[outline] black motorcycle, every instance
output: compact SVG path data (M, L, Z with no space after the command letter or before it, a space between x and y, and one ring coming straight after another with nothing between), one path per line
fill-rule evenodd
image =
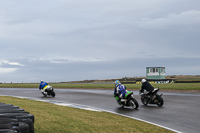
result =
M145 89L143 93L140 93L141 97L141 101L144 105L153 104L157 104L157 106L162 107L164 103L164 101L162 97L162 94L158 95L157 93L159 90L159 88L155 88L151 93L148 93Z
M55 97L55 93L53 87L49 85L45 88L45 91L41 93L46 97L49 96Z

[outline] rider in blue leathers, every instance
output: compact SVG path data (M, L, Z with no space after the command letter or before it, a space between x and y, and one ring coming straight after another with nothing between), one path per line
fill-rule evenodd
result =
M45 92L45 88L46 88L48 84L42 80L41 81L39 86L39 90L43 91L41 92L43 93L48 93L46 92Z
M115 83L114 96L118 96L119 97L118 102L120 103L122 98L124 98L126 93L126 86L122 85L119 81L120 80L116 80Z

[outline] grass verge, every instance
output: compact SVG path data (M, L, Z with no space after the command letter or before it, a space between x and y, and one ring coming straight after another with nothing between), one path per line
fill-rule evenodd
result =
M41 102L32 100L16 98L4 96L0 96L0 102L10 104L12 104L21 108L27 111L35 116L35 133L72 133L77 132L86 133L90 132L105 133L117 132L136 133L161 133L159 132L166 133L171 133L173 132L153 125L136 120L109 113L105 112L96 112L79 109L68 107L60 106L49 103ZM134 109L133 112L134 114Z
M53 84L53 83L49 85L51 85L55 88L73 88L90 89L114 89L114 84L81 84L75 84L59 83ZM173 84L151 84L155 87L158 87L158 85L161 90L165 89L174 90L200 90L200 83L175 83ZM39 84L27 83L14 83L10 84L6 83L8 84L0 84L0 88L38 88L39 86ZM141 84L125 84L128 90L129 89L139 89L141 88Z

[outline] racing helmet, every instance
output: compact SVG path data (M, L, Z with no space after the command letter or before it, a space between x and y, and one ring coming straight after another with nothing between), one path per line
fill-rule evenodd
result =
M146 82L146 79L142 79L141 81L142 83Z
M116 80L114 84L116 85L121 84L119 80Z

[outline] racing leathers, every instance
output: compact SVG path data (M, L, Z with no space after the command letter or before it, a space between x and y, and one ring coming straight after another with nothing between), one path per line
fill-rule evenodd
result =
M114 95L119 97L118 100L119 104L121 101L121 99L125 97L126 91L126 86L122 85L123 84L120 84L116 85L116 86L114 90Z
M45 92L45 88L46 89L48 84L46 82L42 81L41 82L39 86L39 90L41 90L41 92L45 94L46 93L48 92Z
M144 93L144 89L145 90L149 93L147 94L151 94L151 93L154 89L154 87L147 81L143 83L142 82L142 86L140 91L138 92L143 93Z

